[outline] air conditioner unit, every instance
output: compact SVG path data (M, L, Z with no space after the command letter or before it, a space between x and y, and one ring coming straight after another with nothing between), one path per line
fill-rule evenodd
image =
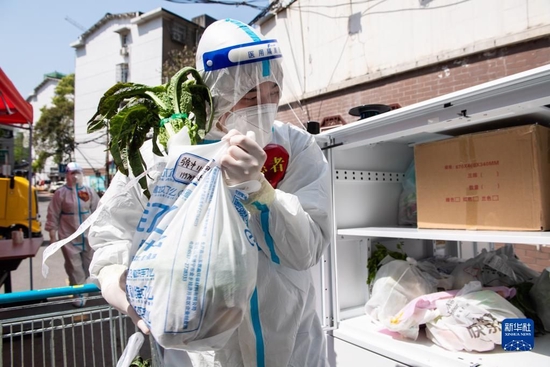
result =
M171 34L171 39L174 40L172 41L183 42L183 38L181 33L173 31Z
M120 51L120 55L125 56L127 56L129 53L128 47L124 46L122 47L121 47Z

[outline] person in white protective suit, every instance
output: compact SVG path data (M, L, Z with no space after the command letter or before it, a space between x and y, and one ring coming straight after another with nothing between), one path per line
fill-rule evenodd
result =
M250 195L244 204L249 212L249 225L260 247L257 274L257 292L252 297L250 314L255 334L252 339L236 331L224 348L211 352L164 351L165 366L276 367L327 367L324 335L315 308L315 292L309 269L317 263L331 238L329 178L328 164L313 137L304 130L275 120L283 79L280 49L275 40L266 40L252 28L238 21L226 19L215 22L206 29L198 45L196 66L213 95L215 127L205 136L207 141L227 140L231 145L221 162L226 184L246 189ZM89 230L90 243L96 251L90 269L106 300L113 306L129 315L142 331L147 332L147 327L128 303L124 290L125 274L129 264L129 251L134 233L147 202L138 186L111 201L101 200L106 210ZM130 179L118 172L109 189L117 193L122 191ZM152 147L144 145L142 152L150 168L153 164ZM149 173L150 185L161 174L157 171Z
M99 201L99 197L95 190L83 184L83 173L82 168L78 163L72 162L67 165L66 178L66 184L55 191L54 195L49 204L45 228L48 232L52 243L66 238L73 234L77 229L97 208ZM77 285L84 284L89 276L89 268L93 255L93 251L88 242L87 235L83 234L62 248L65 269L68 276L70 285ZM85 294L75 298L72 305L82 308L85 304Z

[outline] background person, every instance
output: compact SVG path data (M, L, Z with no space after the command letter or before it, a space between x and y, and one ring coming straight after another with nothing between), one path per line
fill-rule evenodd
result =
M97 207L99 198L94 189L83 184L83 169L78 163L72 162L67 165L66 178L66 184L56 190L49 204L45 228L49 233L51 243L67 238L86 220ZM83 234L70 243L62 247L62 251L64 259L64 266L69 279L69 285L75 285L84 284L89 276L89 268L93 255L93 251L88 242L87 235ZM73 306L80 307L85 306L85 295L78 295L73 302Z

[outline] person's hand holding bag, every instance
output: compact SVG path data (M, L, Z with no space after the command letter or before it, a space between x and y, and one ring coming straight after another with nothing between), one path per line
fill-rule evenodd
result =
M221 139L229 143L227 154L223 156L220 163L223 170L226 183L231 186L240 184L251 181L258 181L262 178L261 170L266 160L267 156L262 147L256 143L254 132L249 131L246 136L235 130L231 130Z
M130 305L125 293L126 276L127 270L125 266L116 264L104 267L98 275L98 279L103 298L113 307L119 311L129 316L133 322L143 333L148 335L150 332L144 321L140 318L132 306Z

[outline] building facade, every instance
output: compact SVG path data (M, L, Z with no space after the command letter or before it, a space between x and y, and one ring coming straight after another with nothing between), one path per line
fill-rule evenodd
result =
M283 101L279 116L282 120L303 123L309 120L321 121L339 115L347 124L359 119L347 113L353 107L369 104L397 104L405 106L451 92L550 63L550 2L543 0L475 0L467 1L445 0L411 0L381 2L375 5L369 2L335 4L329 1L297 0L273 0L270 11L258 16L254 21L266 37L277 39L283 51L285 74Z
M321 122L321 127L331 121L343 124L356 122L360 117L350 115L349 111L354 107L373 104L397 105L402 107L550 63L550 0L421 0L346 2L335 3L329 0L272 0L269 9L253 20L267 38L277 38L283 54L285 75L282 103L277 116L280 120L298 124L314 121ZM538 272L550 265L548 249L539 250L527 245L516 245L515 250L520 259Z
M76 161L91 170L105 174L107 163L110 159L106 150L107 138L105 131L92 134L87 134L87 123L96 111L99 100L108 89L118 82L130 82L151 85L162 85L162 72L163 64L171 50L195 47L204 30L203 26L162 8L158 8L147 13L135 12L119 14L107 14L71 44L76 53L75 76L75 139L79 146L75 153ZM206 26L214 20L207 16L198 17Z
M44 75L44 79L41 82L26 99L33 107L34 124L40 120L42 108L46 107L48 108L53 106L52 101L55 94L55 90L60 81L66 75L59 72L55 71ZM55 178L59 176L58 168L51 157L46 162L43 173L35 173L35 177L37 176L42 179L48 179L50 175Z
M42 81L33 91L26 99L33 107L33 114L35 123L40 119L41 115L41 109L44 107L52 107L52 100L55 94L55 90L60 80L66 75L59 72L55 71L44 75L44 79Z

